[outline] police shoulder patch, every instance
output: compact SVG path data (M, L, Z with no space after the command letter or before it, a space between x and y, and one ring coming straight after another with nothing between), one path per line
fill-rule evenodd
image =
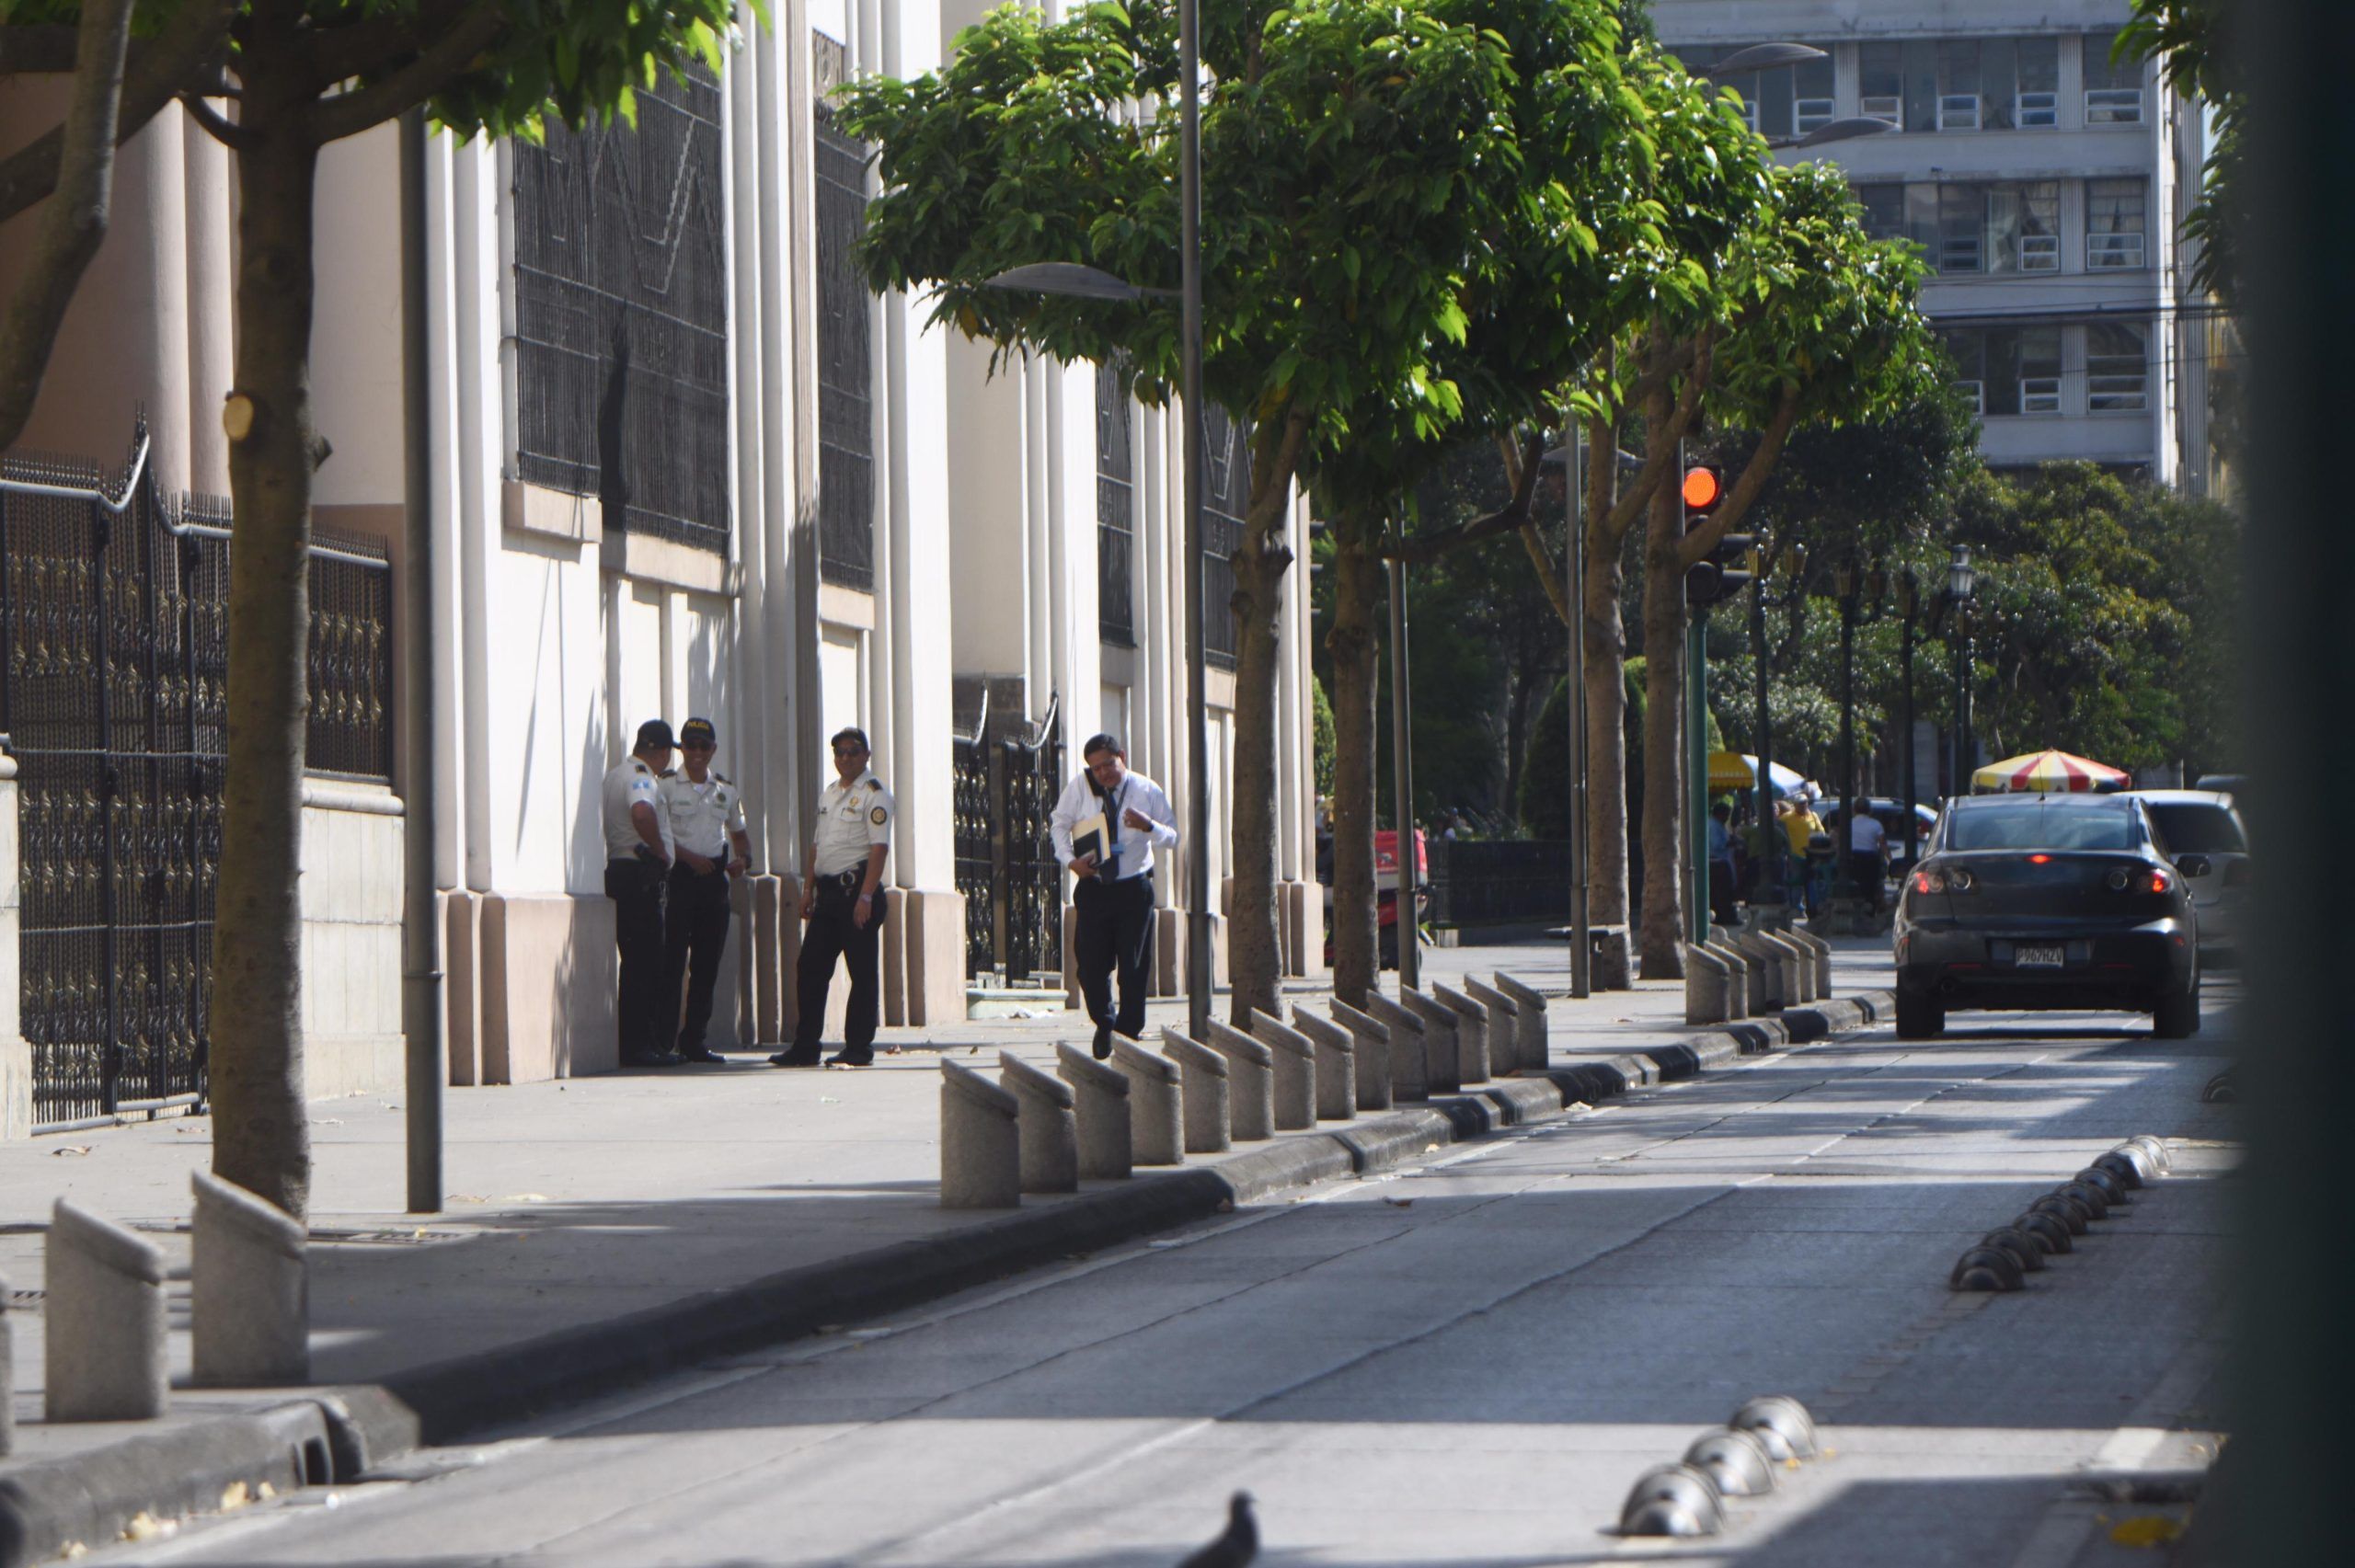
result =
M879 791L882 788L879 779L871 777L867 780L866 787L871 792Z
M879 805L872 808L870 815L870 821L879 826L884 824L888 819L888 812L884 807Z

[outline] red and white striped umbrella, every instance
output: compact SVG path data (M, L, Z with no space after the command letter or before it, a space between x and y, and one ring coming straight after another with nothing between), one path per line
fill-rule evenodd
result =
M1978 769L1972 776L1976 789L1990 792L2080 792L2131 787L2131 778L2126 772L2084 758L2052 749L2009 759Z

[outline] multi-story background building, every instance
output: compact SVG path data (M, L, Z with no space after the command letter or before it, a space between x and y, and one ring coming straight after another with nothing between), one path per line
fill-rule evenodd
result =
M1732 79L1756 130L1771 137L1797 137L1849 116L1884 120L1893 131L1781 155L1834 159L1851 177L1873 233L1917 242L1936 273L1923 298L1955 361L1961 389L1982 417L1983 455L1997 467L2063 459L2091 460L2203 494L2210 485L2209 374L2218 357L2213 306L2188 286L2196 254L2179 235L2181 214L2197 200L2207 145L2205 117L2142 64L2112 63L2112 41L2130 13L2127 0L1655 0L1652 12L1662 44L1697 69L1755 43L1789 40L1822 48L1828 59Z

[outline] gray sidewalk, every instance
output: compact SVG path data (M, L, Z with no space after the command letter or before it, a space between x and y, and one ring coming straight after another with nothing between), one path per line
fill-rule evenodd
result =
M948 1235L1003 1218L938 1207L937 1064L944 1057L994 1072L1001 1047L1051 1068L1054 1044L1088 1038L1085 1017L1071 1015L884 1031L876 1066L857 1070L778 1071L750 1053L718 1065L448 1093L444 1214L404 1214L404 1116L396 1101L364 1097L315 1103L312 1276L314 1378L321 1384L374 1383L457 1358L727 1291L790 1270ZM52 1201L60 1196L153 1235L171 1257L174 1368L186 1374L189 1173L209 1164L211 1121L198 1116L0 1146L0 1272L11 1285L18 1443L0 1475L32 1463L281 1400L284 1394L178 1390L163 1423L48 1426L41 1422L40 1247ZM1558 943L1429 951L1424 983L1506 969L1546 993L1556 1063L1634 1052L1684 1037L1682 983L1651 983L1576 1002L1568 1000L1568 954ZM1835 956L1835 997L1887 986L1887 947L1857 942ZM1185 1020L1182 1001L1154 1003L1148 1034ZM1304 985L1286 996L1322 1008L1330 989ZM1071 1203L1071 1197L1029 1197L1025 1212ZM1189 1159L1194 1168L1235 1156Z

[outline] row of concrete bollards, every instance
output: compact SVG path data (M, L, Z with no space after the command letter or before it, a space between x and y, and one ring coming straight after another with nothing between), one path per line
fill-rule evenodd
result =
M137 1233L62 1198L55 1202L44 1245L44 1410L48 1422L69 1423L152 1419L163 1414L168 1403L167 1265L162 1248ZM306 1233L302 1222L240 1187L201 1171L193 1174L190 1299L193 1382L203 1387L261 1387L301 1384L309 1379ZM0 1455L11 1450L13 1431L12 1345L0 1281Z
M1199 1040L1175 1028L1164 1029L1159 1053L1127 1036L1114 1036L1109 1063L1067 1045L1059 1046L1053 1073L1001 1051L997 1081L953 1060L942 1061L941 1204L955 1208L1016 1207L1022 1194L1075 1192L1081 1180L1126 1179L1136 1166L1178 1165L1187 1154L1207 1153L1412 1101L1520 1070L1543 1069L1550 1059L1544 995L1501 972L1493 985L1434 986L1430 996L1405 987L1398 1001L1374 993L1364 1011L1336 1001L1325 1017L1294 1004L1291 1023L1255 1010L1248 1033L1213 1020Z
M1688 1538L1715 1535L1724 1528L1726 1499L1763 1495L1775 1488L1778 1469L1817 1458L1821 1449L1811 1415L1797 1399L1777 1395L1752 1399L1737 1409L1725 1425L1697 1436L1678 1462L1653 1466L1637 1480L1623 1505L1619 1526L1621 1535Z
M1683 947L1687 1024L1701 1024L1732 1022L1815 1001L1828 996L1831 990L1831 944L1801 928L1732 932L1722 926L1712 926L1708 941Z
M2051 1192L2041 1196L2008 1224L1991 1231L1964 1251L1950 1274L1949 1286L1956 1291L2006 1292L2024 1288L2026 1275L2045 1269L2049 1256L2073 1253L2075 1237L2086 1234L2091 1225L2134 1203L2133 1193L2157 1180L2171 1168L2171 1156L2162 1139L2142 1134L2116 1146Z

